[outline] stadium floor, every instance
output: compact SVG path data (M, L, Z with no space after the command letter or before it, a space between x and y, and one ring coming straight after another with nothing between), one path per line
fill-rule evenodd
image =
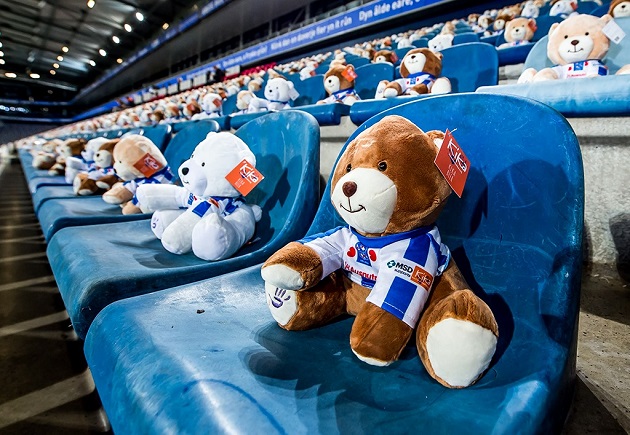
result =
M0 389L0 433L19 434L76 434L109 432L109 426L102 408L83 354L83 344L72 330L46 256L46 248L19 162L0 164L0 376L5 382ZM630 431L630 290L615 270L603 266L584 268L577 360L578 376L576 396L563 434L622 434Z

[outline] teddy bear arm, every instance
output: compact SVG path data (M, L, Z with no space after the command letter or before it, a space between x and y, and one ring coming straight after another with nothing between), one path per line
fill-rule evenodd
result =
M291 242L271 256L265 263L262 268L262 276L265 282L273 286L289 290L300 290L310 288L317 284L325 275L321 257L314 249L304 244L297 242Z
M121 204L126 202L131 201L134 195L130 190L125 187L123 183L116 183L109 191L105 193L102 197L104 201L110 204Z
M187 206L187 201L189 193L185 188L170 184L144 184L139 186L136 192L136 196L141 207L145 212L152 212L158 210L163 210L167 209L172 210Z
M383 96L387 98L395 97L403 94L404 90L403 84L404 82L397 80L398 81L393 81L388 84L385 88L383 92Z
M100 188L105 189L109 189L118 182L118 178L116 175L110 174L112 175L106 175L96 180L96 183Z
M557 73L551 68L544 68L534 75L533 80L534 82L550 80L557 80L559 77Z

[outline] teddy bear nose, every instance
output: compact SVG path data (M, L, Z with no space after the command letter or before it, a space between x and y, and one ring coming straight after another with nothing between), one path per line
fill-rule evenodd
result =
M579 41L577 40L572 40L571 43L574 47L575 46L579 44Z
M189 168L185 167L182 168L182 173L183 175L187 175L189 171Z
M357 189L357 185L356 183L352 181L347 181L349 182L345 182L342 186L342 190L344 194L346 197L350 197L354 195Z

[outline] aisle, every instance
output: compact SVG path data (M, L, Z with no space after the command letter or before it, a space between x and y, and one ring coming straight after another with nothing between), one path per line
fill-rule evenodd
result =
M12 164L0 164L0 429L0 433L21 434L78 434L107 432L108 425L83 354L83 344L73 331L46 257L46 246L35 215L21 168L15 160Z

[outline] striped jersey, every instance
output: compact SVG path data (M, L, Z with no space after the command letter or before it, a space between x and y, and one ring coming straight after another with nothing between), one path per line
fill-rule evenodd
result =
M604 76L608 75L608 68L598 60L587 60L584 61L555 66L551 68L558 74L558 79L579 78L583 78L595 75Z
M413 328L415 327L432 287L434 278L442 274L450 260L450 252L447 246L441 243L441 237L436 226L417 228L413 231L380 237L364 237L349 227L339 227L324 233L311 236L298 241L315 250L321 259L324 277L341 268L350 280L372 290L366 300L393 314Z
M168 165L162 169L154 174L150 177L143 178L139 178L132 180L124 182L123 185L124 187L134 194L132 201L133 205L138 205L138 201L136 195L136 191L138 186L144 184L169 184L173 182L174 177Z

